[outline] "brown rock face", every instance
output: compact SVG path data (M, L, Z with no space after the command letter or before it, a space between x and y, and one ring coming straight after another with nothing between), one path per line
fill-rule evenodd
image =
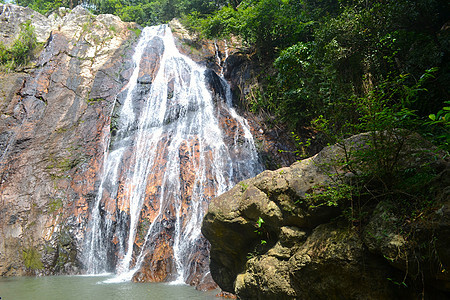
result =
M208 40L199 38L196 33L191 33L176 19L169 22L173 35L177 38L176 43L181 53L188 56L196 62L214 71L218 74L222 74L225 62L229 54L236 52L242 46L239 38L233 37L227 40Z
M1 156L0 173L0 275L19 275L29 273L51 274L80 272L78 253L87 221L88 207L95 194L103 157L104 140L109 131L109 116L117 92L126 80L127 66L121 54L128 55L129 47L135 39L134 33L127 28L128 24L121 22L118 18L104 15L95 17L79 6L69 13L63 9L48 18L30 10L13 5L0 5L0 26L3 38L8 42L18 33L18 23L29 19L37 31L38 41L45 42L44 48L32 67L25 73L1 73L0 110L0 152ZM27 258L26 253L36 253L33 259Z

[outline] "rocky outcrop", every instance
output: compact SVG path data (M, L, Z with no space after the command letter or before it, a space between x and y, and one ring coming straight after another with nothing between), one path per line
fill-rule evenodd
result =
M129 66L125 57L131 57L132 45L136 39L132 24L122 22L119 18L109 15L94 16L80 6L72 10L61 9L47 17L29 9L5 3L0 8L0 32L2 41L8 44L19 33L20 23L30 19L42 49L32 64L20 71L0 74L0 178L0 275L76 273L80 271L79 252L88 218L88 207L96 193L103 156L105 141L110 129L110 114L116 95L129 76Z
M449 245L448 235L449 164L444 161L436 161L433 155L426 154L428 162L435 161L434 167L440 173L434 181L439 187L435 205L420 217L407 223L414 237L399 229L397 212L388 208L390 201L378 201L376 208L367 209L369 221L351 226L345 218L339 216L343 213L338 206L324 198L309 196L335 185L336 173L344 180L351 180L353 174L338 167L337 162L344 160L345 152L343 146L335 145L324 149L314 157L297 162L290 166L273 171L265 171L254 178L243 181L211 202L203 223L202 231L211 244L210 264L212 277L223 290L234 293L241 299L410 299L421 298L413 286L416 280L427 284L419 288L431 299L444 299L448 296L450 279L447 270L450 265L448 253ZM346 141L346 151L363 147L369 135L354 136ZM415 154L407 157L409 163L424 163Z

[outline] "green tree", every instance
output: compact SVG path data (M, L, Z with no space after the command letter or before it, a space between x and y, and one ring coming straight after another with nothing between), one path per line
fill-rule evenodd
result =
M14 3L18 4L18 5L30 7L30 8L43 14L47 14L47 13L56 9L60 7L65 7L72 8L83 3L83 0L59 0L55 1L45 0L14 0Z

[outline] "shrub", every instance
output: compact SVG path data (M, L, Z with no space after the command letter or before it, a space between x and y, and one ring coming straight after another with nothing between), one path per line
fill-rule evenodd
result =
M28 21L20 25L20 32L18 37L13 42L10 47L6 47L3 43L0 42L0 64L6 69L15 69L21 66L28 64L33 57L33 52L37 45L37 41L35 33L34 28L31 24L31 21Z

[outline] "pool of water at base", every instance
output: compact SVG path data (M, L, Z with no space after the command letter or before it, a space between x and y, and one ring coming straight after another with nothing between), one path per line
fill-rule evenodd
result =
M220 299L214 296L219 292L217 290L205 292L198 291L193 287L183 284L159 283L136 283L132 282L110 283L104 281L113 278L113 275L91 276L82 275L84 276L54 276L32 277L14 277L0 278L0 294L1 300L82 300L91 299L95 300L112 299L128 300L141 299L163 300L168 299L200 299L205 300Z

